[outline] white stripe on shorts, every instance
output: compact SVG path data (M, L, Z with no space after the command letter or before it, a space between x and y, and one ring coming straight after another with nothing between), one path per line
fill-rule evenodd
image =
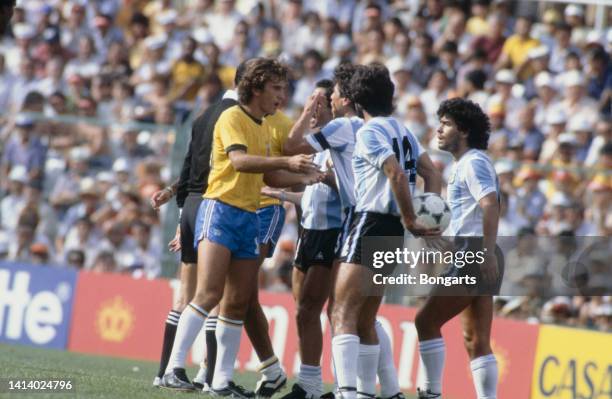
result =
M361 233L361 230L365 221L367 217L367 212L366 214L365 212L361 214L361 217L354 231L354 235L351 238L351 240L348 253L347 255L347 259L352 257L354 254L357 244L357 242Z
M273 236L280 218L280 207L278 206L274 206L274 214L271 221L268 231L264 238L263 242L261 244L267 243L267 242L271 240Z

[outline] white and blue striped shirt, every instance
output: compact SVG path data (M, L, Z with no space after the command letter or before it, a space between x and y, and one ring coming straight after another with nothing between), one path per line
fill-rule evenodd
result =
M487 154L483 151L475 149L470 149L453 165L448 182L447 196L451 212L451 222L444 235L461 236L483 236L483 213L479 203L481 199L492 192L496 192L499 199L499 182L493 164Z
M318 152L329 150L334 166L337 184L343 209L355 205L354 188L354 176L352 166L352 158L355 146L355 142L356 132L363 126L364 122L360 117L340 117L332 120L325 126L319 132L305 136L305 140Z
M391 117L375 117L370 120L357 132L356 141L352 162L354 172L356 205L356 212L373 212L387 214L399 215L399 209L388 179L383 170L384 161L394 155L404 170L409 182L409 186L412 194L416 183L417 160L424 151L417 139L410 131L397 120Z
M306 187L301 200L301 207L303 212L301 220L302 227L306 229L317 230L324 230L341 227L342 220L341 203L340 198L337 191L324 183L318 183ZM326 169L326 165L327 161L330 157L329 151L325 151L317 153L313 162L320 166L320 169Z

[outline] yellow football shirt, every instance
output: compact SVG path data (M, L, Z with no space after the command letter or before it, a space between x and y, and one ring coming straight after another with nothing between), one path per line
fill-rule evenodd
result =
M208 187L203 198L215 199L225 203L250 212L255 212L259 206L261 189L263 185L263 173L252 173L236 172L229 158L228 152L237 149L244 149L248 155L268 156L270 151L268 124L255 119L237 104L223 112L215 126L213 137L213 144L211 161L212 167L208 180Z
M536 39L531 38L525 39L522 38L518 35L514 35L506 40L502 49L502 53L508 55L511 61L513 68L518 68L527 58L529 50L539 46L540 42ZM525 78L524 76L520 76L521 79Z
M278 111L274 114L266 117L264 123L269 125L270 136L270 156L282 156L283 154L282 149L284 144L287 139L293 125L293 120L286 115L282 111ZM281 204L280 200L263 195L262 195L259 207L262 208L268 206Z
M195 61L190 63L181 60L176 62L172 68L171 75L173 84L171 96L176 95L188 84L194 80L201 81L205 73L205 69L199 62ZM180 99L188 101L194 101L196 98L200 87L199 83L191 87Z

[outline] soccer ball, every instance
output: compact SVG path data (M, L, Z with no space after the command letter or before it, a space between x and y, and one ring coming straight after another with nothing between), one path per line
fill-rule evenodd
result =
M451 212L449 207L442 197L434 193L425 193L414 197L413 198L413 205L415 213L417 217L416 221L423 226L430 228L439 228L442 232L448 227L451 217Z

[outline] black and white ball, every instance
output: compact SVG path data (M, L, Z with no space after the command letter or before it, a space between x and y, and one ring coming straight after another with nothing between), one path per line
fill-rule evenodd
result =
M413 205L415 213L417 217L417 223L428 228L438 228L443 232L448 226L451 219L451 212L449 207L442 197L434 193L425 193L413 197Z

